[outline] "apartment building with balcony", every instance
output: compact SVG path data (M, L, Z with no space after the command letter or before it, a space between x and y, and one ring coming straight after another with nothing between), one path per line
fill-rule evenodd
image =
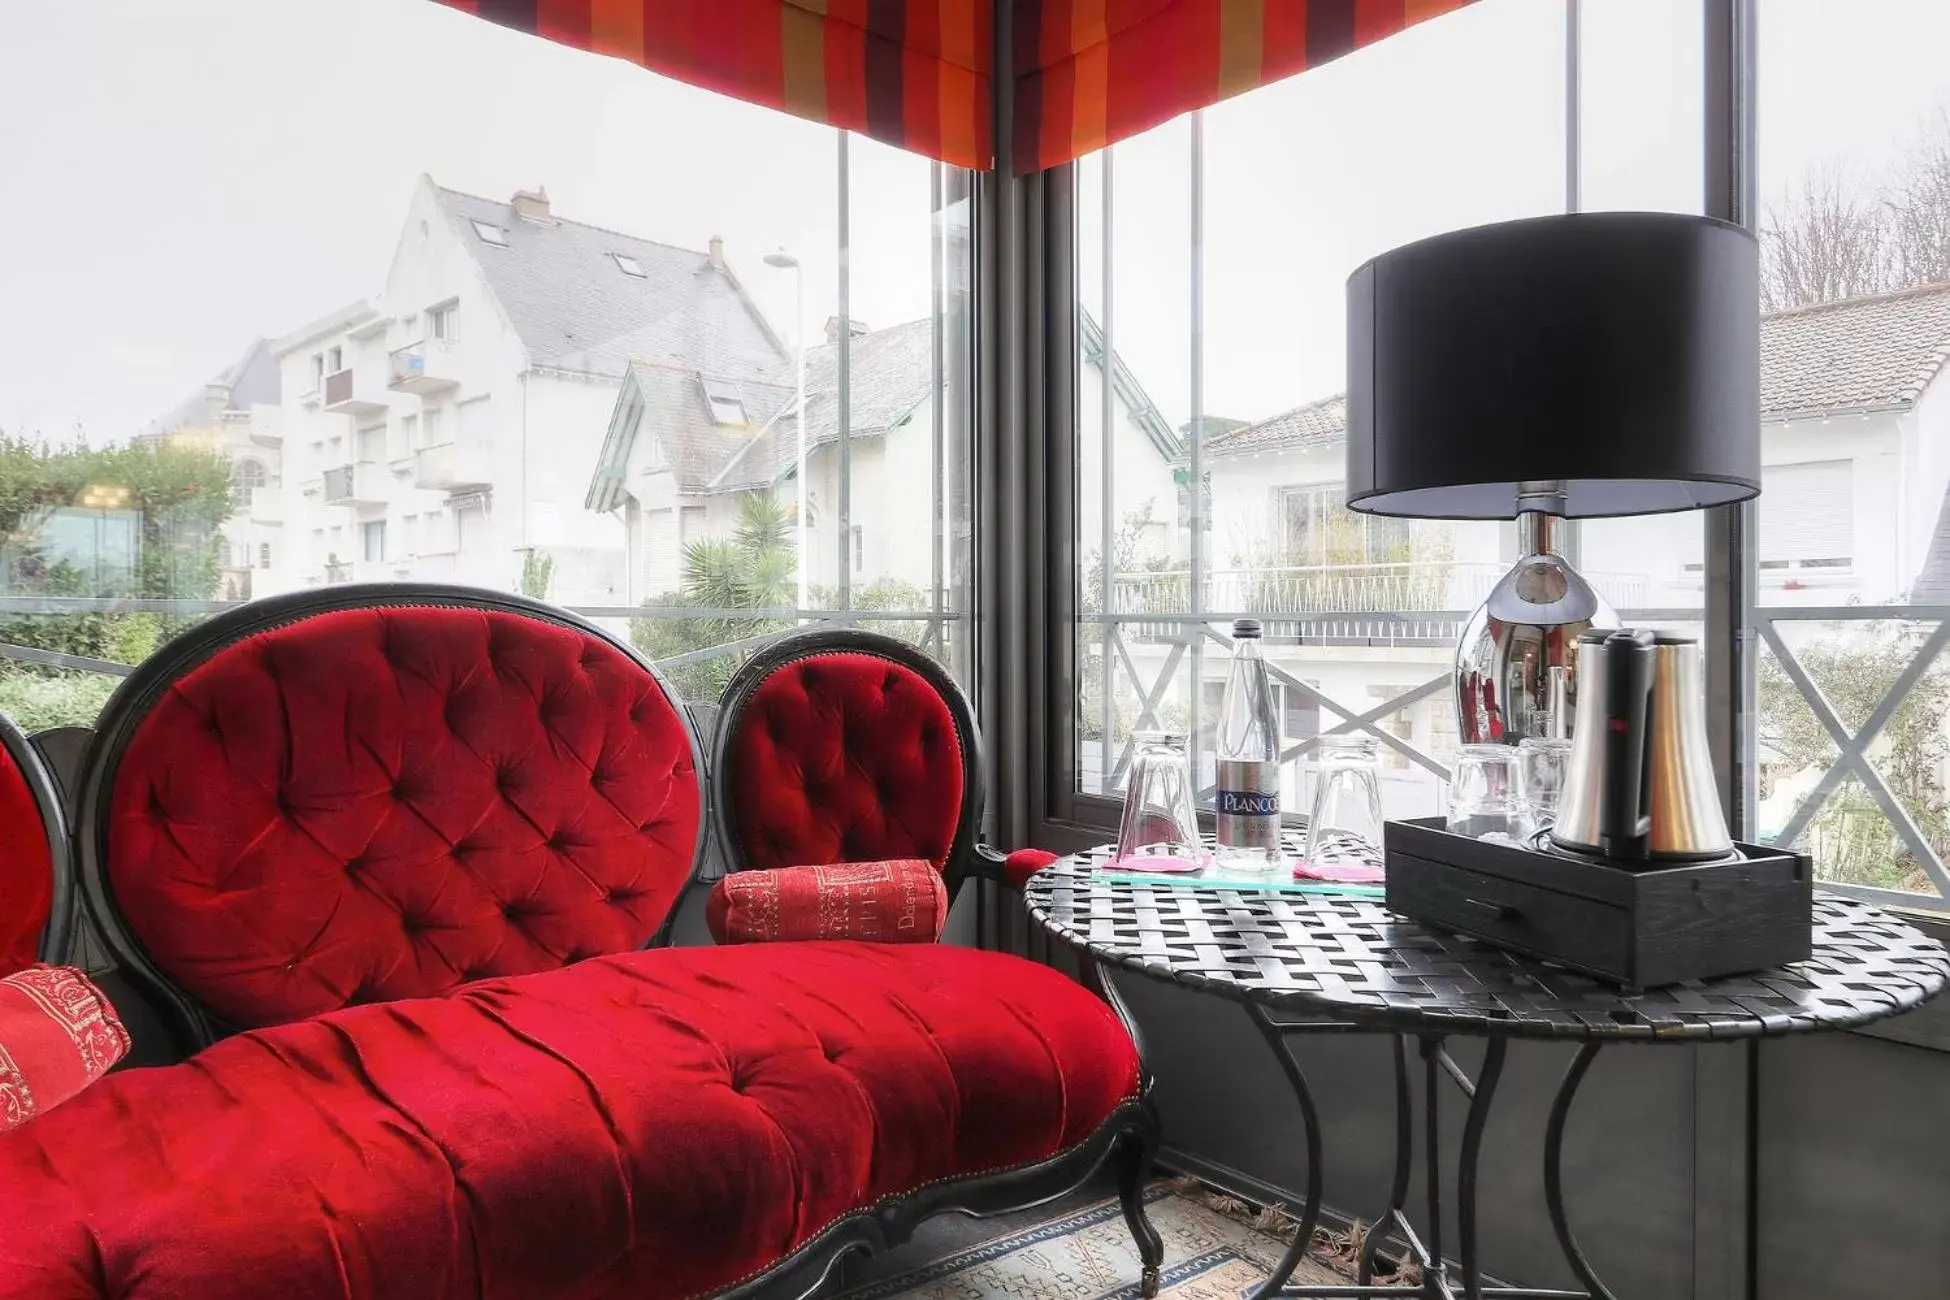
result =
M236 363L222 371L131 440L137 444L163 442L195 446L222 454L231 464L232 515L221 528L221 573L217 596L224 599L247 599L288 589L287 503L283 486L283 418L280 369L270 339L253 339Z
M753 377L780 371L786 355L731 271L716 240L707 252L683 249L564 219L540 189L497 201L442 188L424 175L416 185L382 289L288 333L271 347L282 379L291 516L288 579L292 585L403 579L455 581L501 589L518 589L526 572L547 571L549 598L571 604L617 604L625 597L623 522L581 507L622 381L633 359L673 365L707 362L714 371Z

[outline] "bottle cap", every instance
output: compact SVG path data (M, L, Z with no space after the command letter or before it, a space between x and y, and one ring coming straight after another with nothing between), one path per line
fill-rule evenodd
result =
M1262 629L1260 621L1256 619L1237 619L1233 625L1233 637L1238 638L1259 638L1262 634Z

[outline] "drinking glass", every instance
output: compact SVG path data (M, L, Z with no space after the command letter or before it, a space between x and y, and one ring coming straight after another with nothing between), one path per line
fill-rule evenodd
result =
M1193 790L1183 735L1152 732L1137 735L1136 752L1128 778L1116 852L1111 865L1118 870L1169 872L1189 872L1203 869L1212 858L1200 835Z
M1518 797L1517 750L1504 744L1472 744L1463 746L1453 774L1447 825L1449 832L1479 838L1498 836L1515 841L1522 829L1522 806Z
M1519 743L1517 754L1518 768L1517 790L1522 809L1521 837L1527 839L1551 827L1555 823L1573 742L1567 739L1526 738Z
M1293 875L1340 881L1377 881L1383 876L1383 820L1379 780L1378 742L1369 737L1331 736L1321 739L1318 775L1309 824L1304 861L1296 867Z

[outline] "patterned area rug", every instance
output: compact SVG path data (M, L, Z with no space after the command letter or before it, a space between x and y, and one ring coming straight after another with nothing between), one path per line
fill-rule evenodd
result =
M1025 1300L1136 1300L1141 1263L1114 1197L950 1255L919 1268L847 1292L844 1300L983 1300L987 1297L1016 1297ZM1254 1228L1250 1210L1184 1181L1155 1183L1147 1196L1150 1217L1166 1247L1161 1296L1176 1300L1235 1300L1263 1280L1282 1255L1292 1228L1269 1217L1267 1226L1289 1228L1282 1237ZM1319 1256L1344 1260L1348 1244L1329 1234L1318 1234L1313 1257L1303 1262L1292 1279L1296 1283L1334 1283L1352 1276L1327 1266Z

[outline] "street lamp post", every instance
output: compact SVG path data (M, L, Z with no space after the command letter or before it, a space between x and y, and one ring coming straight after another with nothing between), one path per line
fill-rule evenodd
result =
M797 258L781 250L767 255L763 259L768 266L793 270L795 282L795 393L797 445L795 543L797 578L797 610L802 617L808 605L808 579L806 549L807 522L807 461L805 393L806 361L804 303L803 298L804 276L803 267Z

